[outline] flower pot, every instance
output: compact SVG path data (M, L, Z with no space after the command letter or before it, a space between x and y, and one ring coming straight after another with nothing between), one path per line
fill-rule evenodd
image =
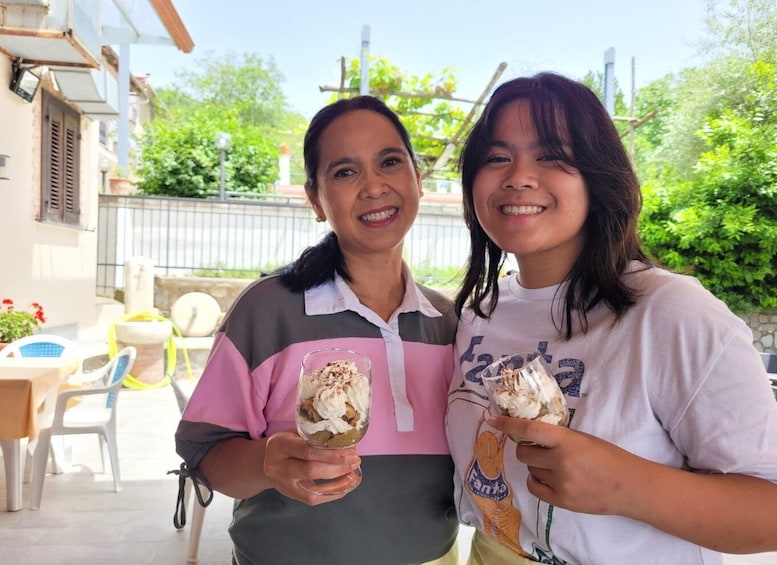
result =
M132 188L132 183L129 179L125 178L117 177L110 177L109 182L110 194L121 195L127 195L131 194Z
M134 378L143 383L150 385L158 384L165 377L165 346L172 336L173 328L171 321L130 321L116 322L115 331L117 346L120 349L128 345L134 346L137 351L136 358L131 373Z

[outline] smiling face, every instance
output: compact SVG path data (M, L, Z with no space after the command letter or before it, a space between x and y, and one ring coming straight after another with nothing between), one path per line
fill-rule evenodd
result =
M499 112L495 122L491 147L473 182L473 202L476 215L485 232L501 249L516 256L519 266L519 278L523 287L538 288L560 283L566 278L583 247L584 239L583 227L589 210L589 198L585 183L579 172L539 145L528 102L519 100L506 104ZM567 156L571 156L571 147L566 147Z
M308 194L317 216L327 220L336 234L344 255L383 253L401 259L402 243L418 212L420 193L420 174L394 125L384 116L370 110L355 110L337 118L325 128L319 140L319 162L316 174L317 190Z

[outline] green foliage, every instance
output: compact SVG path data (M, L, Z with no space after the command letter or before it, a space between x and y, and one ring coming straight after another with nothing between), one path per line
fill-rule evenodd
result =
M413 265L413 274L416 281L427 286L435 288L446 288L450 289L459 287L463 279L463 266L452 266L443 268L423 265Z
M33 302L30 307L30 310L20 310L15 308L13 300L5 297L0 305L0 342L6 343L10 343L33 334L40 329L46 320L43 308L39 303Z
M305 122L302 116L288 110L280 85L283 78L272 60L266 61L253 54L236 55L229 53L219 58L209 55L197 63L195 71L178 71L178 85L174 88L160 90L154 102L155 119L146 125L140 140L141 160L137 173L140 178L136 186L144 194L202 198L219 193L220 187L220 153L213 142L218 131L228 132L232 138L232 147L226 154L224 170L226 192L264 193L278 178L279 145L285 142L294 148L300 145Z
M695 165L706 148L702 138L696 135L706 118L726 108L736 106L753 88L746 70L752 64L761 61L777 64L777 4L772 0L708 0L706 23L708 37L699 44L699 54L709 61L703 67L686 69L676 75L669 75L642 88L638 94L636 116L642 116L653 110L657 111L656 115L638 129L636 165L642 179L659 177L677 182L692 178Z
M267 62L255 54L247 53L240 56L229 52L221 57L217 57L210 53L198 62L194 70L178 71L177 77L182 86L182 90L192 94L193 98L213 108L229 108L235 111L240 122L255 127L269 129L283 127L286 119L286 100L280 86L284 79L271 57Z
M437 75L430 72L423 76L408 75L384 58L371 57L369 63L370 93L384 100L386 104L398 113L409 132L414 149L417 155L422 173L425 178L433 175L438 178L458 179L455 167L464 133L463 126L469 108L464 109L461 104L453 100L457 83L453 69L444 69ZM354 58L348 62L346 69L346 87L358 92L361 82L360 60ZM457 147L441 171L432 171L433 167L448 143L452 143ZM331 101L338 99L336 94Z
M749 61L777 61L777 4L772 0L732 0L722 3L717 0L707 0L707 16L705 22L710 36L703 45L703 49L728 57L732 56Z
M414 278L420 283L435 288L453 289L460 285L462 276L461 267L436 268L429 266L422 265L413 267ZM266 265L260 268L247 270L234 270L218 268L214 269L202 269L194 271L191 276L200 277L254 279L267 273L274 272L284 265Z
M604 104L604 88L605 76L603 72L599 71L596 72L590 71L579 81L591 89ZM614 84L614 113L616 117L626 117L630 115L630 109L628 105L624 94L620 87L618 80L615 77ZM616 119L615 124L618 130L623 134L628 130L628 123L622 120Z
M220 131L232 132L232 148L226 153L225 166L225 190L236 192L259 192L266 191L265 185L277 179L277 150L260 130L242 125L233 109L214 113L200 106L180 115L176 112L168 119L158 119L147 125L141 138L142 158L138 173L142 180L137 183L137 188L145 194L200 198L219 193L220 186L220 152L215 145L216 134Z
M772 65L760 62L747 67L740 86L727 94L725 107L713 109L697 134L706 149L695 163L693 175L684 182L676 182L661 189L650 183L645 186L643 213L640 220L641 235L649 251L670 268L691 271L704 285L736 311L745 312L755 309L777 307L777 125L777 72Z

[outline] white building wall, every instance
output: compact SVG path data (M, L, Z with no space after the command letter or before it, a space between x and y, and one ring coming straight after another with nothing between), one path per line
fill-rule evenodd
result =
M52 86L42 85L31 104L26 102L9 90L12 73L11 60L0 53L0 154L8 155L7 180L0 180L0 298L11 298L20 309L34 300L42 305L48 320L44 330L75 338L79 329L91 326L96 318L96 253L97 199L99 176L96 160L97 150L98 124L82 118L81 161L80 165L81 227L74 227L48 224L38 221L40 205L41 131L41 90Z

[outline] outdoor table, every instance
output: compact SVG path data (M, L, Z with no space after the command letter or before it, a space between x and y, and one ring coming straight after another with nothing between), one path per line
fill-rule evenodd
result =
M80 366L80 360L72 357L11 357L0 359L0 446L3 452L6 484L7 511L19 511L22 506L22 471L21 438L35 439L39 432L38 413L39 409L49 395L56 395L60 387Z

